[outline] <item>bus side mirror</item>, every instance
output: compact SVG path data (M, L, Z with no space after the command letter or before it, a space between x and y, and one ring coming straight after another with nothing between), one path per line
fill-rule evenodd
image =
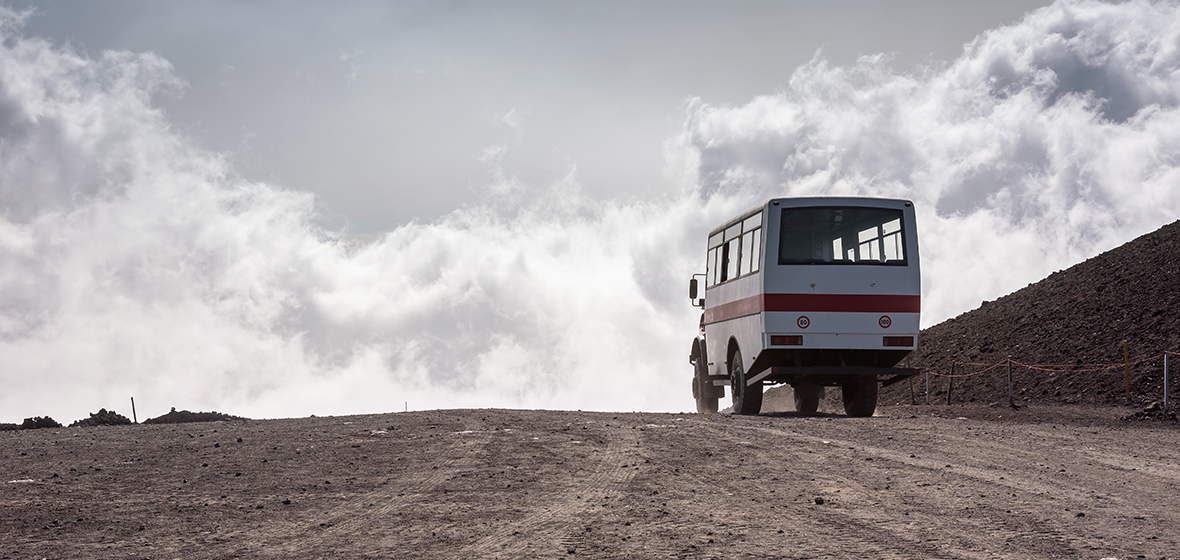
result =
M690 281L689 290L689 295L690 299L696 301L698 294L698 282L696 278L692 278Z

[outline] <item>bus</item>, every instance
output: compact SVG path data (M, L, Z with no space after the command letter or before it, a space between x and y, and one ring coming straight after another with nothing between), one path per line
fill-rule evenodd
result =
M920 278L919 249L913 202L906 200L852 197L794 197L772 199L723 223L708 235L705 273L692 276L689 288L690 300L704 311L689 357L694 369L692 389L699 413L715 413L728 385L734 414L759 414L765 386L785 384L792 386L797 413L816 413L826 387L840 387L845 414L861 418L874 415L879 388L915 375L917 370L895 367L917 348L920 318Z

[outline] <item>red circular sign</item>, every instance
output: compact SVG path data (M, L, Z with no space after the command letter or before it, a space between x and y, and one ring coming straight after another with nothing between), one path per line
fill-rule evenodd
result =
M879 320L879 325L883 328L889 328L891 325L891 318L886 315L882 315Z
M806 316L800 316L797 321L798 327L802 329L807 329L810 324L810 319Z

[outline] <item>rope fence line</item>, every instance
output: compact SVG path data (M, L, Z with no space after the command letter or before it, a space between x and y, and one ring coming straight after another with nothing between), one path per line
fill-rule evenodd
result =
M1071 367L1071 364L1026 364L1011 359L1011 365L1019 366L1034 370L1058 373L1082 373L1107 370L1137 365L1159 359L1165 354L1180 355L1180 353L1168 351L1148 358L1132 362L1112 364L1081 364L1077 366L1097 366L1084 369L1051 369L1055 368L1064 368ZM961 378L975 376L1008 364L1009 360L996 363L977 363L952 361L953 366L988 366L984 369L966 374L947 374L935 372L934 370L919 368L923 371L938 377L951 378Z
M954 379L974 377L1006 365L1008 380L1008 396L1010 403L1014 405L1012 367L1016 366L1042 372L1067 374L1076 373L1089 373L1124 368L1125 375L1129 375L1129 368L1158 360L1163 357L1163 411L1166 416L1169 411L1170 399L1169 356L1180 356L1180 352L1166 350L1161 353L1132 362L1126 359L1123 363L1107 364L1025 364L1009 358L1003 361L994 363L962 362L955 360L951 362L952 374L940 373L928 368L917 368L926 374L926 404L930 404L930 376L947 378L949 383L947 391L947 404L950 404ZM976 371L961 374L955 373L959 366L973 366L983 368ZM1130 398L1130 380L1127 376L1127 397ZM1126 351L1126 345L1124 341L1124 354Z
M1007 362L1002 362L994 364L968 364L960 362L952 362L952 364L963 365L972 365L991 366L975 372L963 374L941 374L928 369L924 370L930 374L938 377L951 378L963 378L970 377L981 374L1007 364Z

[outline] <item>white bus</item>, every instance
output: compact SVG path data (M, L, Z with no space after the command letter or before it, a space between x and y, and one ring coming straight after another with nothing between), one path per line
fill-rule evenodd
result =
M920 274L918 242L913 204L905 200L845 197L776 198L733 218L711 232L708 238L706 274L695 275L690 282L690 299L704 310L700 334L693 342L689 361L694 365L693 392L699 412L716 412L726 385L730 387L734 414L759 414L765 384L790 384L794 390L796 411L815 413L826 385L841 387L845 413L852 416L872 416L877 406L878 382L887 385L914 375L916 370L894 367L917 347L920 311ZM698 277L704 277L704 298L698 300Z

